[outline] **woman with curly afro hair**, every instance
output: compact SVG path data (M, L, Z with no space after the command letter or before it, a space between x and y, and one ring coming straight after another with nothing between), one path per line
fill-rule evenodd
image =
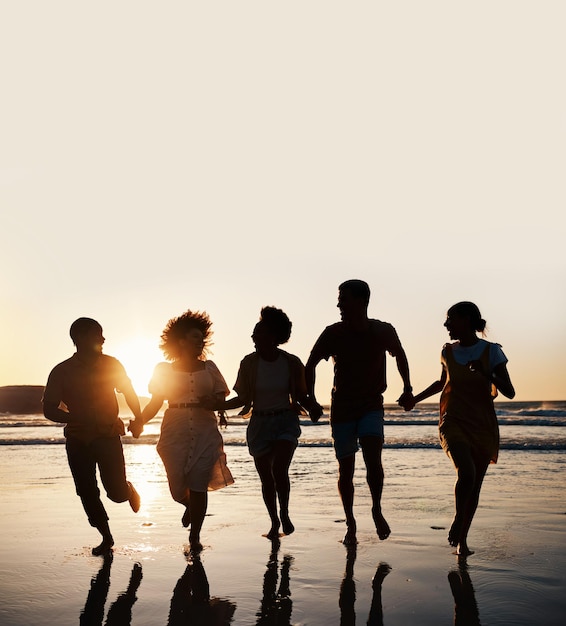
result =
M289 516L289 502L290 490L289 469L300 435L299 414L307 415L302 407L309 405L303 365L299 358L278 347L290 339L292 323L282 310L271 306L262 308L259 321L255 326L252 336L256 351L248 355L241 361L234 389L238 396L225 401L210 404L216 409L225 410L245 406L240 414L251 414L247 430L247 443L261 481L263 498L271 520L271 528L265 536L271 540L278 539L280 527L285 536L295 531ZM276 509L279 500L279 515Z
M133 433L141 433L144 424L154 417L165 401L169 403L164 415L157 450L164 464L172 497L186 508L181 520L184 527L190 527L189 543L193 552L199 552L202 548L200 533L207 509L208 491L219 489L233 483L233 478L227 466L222 437L219 431L214 411L204 407L199 401L200 396L214 397L218 402L223 401L229 392L226 382L215 364L204 357L210 344L211 322L206 313L189 311L169 320L162 334L160 347L167 361L157 364L149 385L151 399L142 412L141 420L134 420L130 427Z

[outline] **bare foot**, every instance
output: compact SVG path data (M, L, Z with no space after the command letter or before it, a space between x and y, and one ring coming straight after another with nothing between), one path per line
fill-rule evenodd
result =
M132 484L128 481L129 491L129 496L128 500L132 510L135 514L139 511L141 499L138 493Z
M104 538L102 542L97 546L92 548L91 552L93 556L99 556L106 555L112 552L112 548L114 544L113 538L111 537L109 538Z
M450 528L448 535L448 541L451 546L456 547L459 545L460 541L461 526L461 522L455 518Z
M355 522L348 524L346 534L342 542L346 546L354 546L358 543L356 534L357 528Z
M273 540L278 539L280 535L279 536L279 532L280 522L278 521L274 522L272 522L272 526L269 532L265 535L268 539Z
M295 530L295 528L290 519L288 515L289 514L283 514L282 512L281 517L282 527L282 531L284 535L288 535L292 534Z
M464 558L473 554L474 554L474 551L471 551L468 546L466 541L464 541L459 543L456 547L456 549L455 554L459 556L460 557L464 557Z
M200 534L193 534L192 531L189 535L189 542L192 554L196 554L200 553L203 549L203 547L200 541Z
M383 516L380 510L376 510L376 508L372 509L372 514L378 536L380 540L384 540L388 538L391 534L391 530L387 522Z

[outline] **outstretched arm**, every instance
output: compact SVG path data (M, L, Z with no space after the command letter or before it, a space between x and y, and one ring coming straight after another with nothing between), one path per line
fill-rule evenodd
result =
M403 394L399 397L398 402L406 410L412 409L415 403L413 398L408 361L404 349L400 348L395 356L398 371L403 381Z
M123 394L127 404L133 414L135 419L129 421L128 429L136 439L138 437L143 429L143 424L139 429L134 425L135 423L140 424L139 420L141 420L141 409L139 399L132 385L129 381L121 385L120 392Z
M162 406L165 400L165 396L153 394L150 400L141 412L140 416L130 422L129 429L133 436L136 438L140 436L143 430L144 425L154 417Z
M226 400L223 394L211 394L199 397L199 403L204 409L215 411L223 411L238 408L246 404L245 400L238 395Z
M316 354L315 350L313 350L305 366L305 377L307 393L309 400L309 404L308 408L311 421L316 423L320 418L323 413L323 409L316 399L315 390L315 379L316 381L315 370L317 365L322 360L322 356Z
M141 418L141 409L139 399L132 385L128 384L129 385L123 385L120 390L122 394L123 394L127 404L131 410L133 414L136 419Z
M424 390L415 396L413 399L414 405L442 391L446 382L446 372L443 366L439 380L435 381Z

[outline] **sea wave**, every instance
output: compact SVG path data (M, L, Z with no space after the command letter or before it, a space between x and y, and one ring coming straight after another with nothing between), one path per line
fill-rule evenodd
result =
M566 440L554 441L545 440L528 442L520 441L511 441L501 442L500 451L521 451L566 452ZM0 446L31 446L64 445L66 439L62 438L30 438L25 440L14 438L0 438ZM399 440L384 443L384 449L391 449L395 450L402 449L440 449L440 445L436 442L430 441ZM298 443L300 447L309 448L332 448L332 442L328 440L320 440L314 439ZM123 445L156 445L157 437L152 436L145 439L124 438ZM225 441L224 445L226 449L232 447L243 447L247 445L245 439Z
M566 450L566 429L566 412L566 402L495 402L501 435L501 448L511 450L536 450L561 451ZM438 411L436 403L421 404L412 412L405 412L399 406L385 405L385 448L412 448L429 449L438 448ZM58 445L64 443L63 424L53 423L40 414L25 415L0 413L0 445ZM330 447L332 442L327 406L326 411L317 424L312 423L308 417L301 417L300 421L302 433L299 446ZM228 428L222 431L225 446L245 446L248 420L241 418L235 411L228 414ZM145 426L144 432L138 440L128 435L123 438L124 445L155 445L159 437L163 416L161 412ZM126 426L132 417L125 415L120 415Z

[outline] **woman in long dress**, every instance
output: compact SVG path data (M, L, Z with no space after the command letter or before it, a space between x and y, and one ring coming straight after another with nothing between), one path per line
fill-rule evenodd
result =
M169 320L162 334L160 347L168 361L157 364L149 385L151 399L142 412L141 423L134 419L130 428L134 434L142 431L143 425L154 417L167 400L168 406L164 414L157 450L164 464L172 497L186 508L181 520L184 527L190 527L189 542L194 553L202 550L200 534L207 508L209 490L220 489L234 482L226 463L222 437L218 428L216 414L198 403L201 396L213 396L219 401L224 400L230 391L216 365L205 357L211 334L211 322L207 314L189 311Z
M499 391L510 400L516 395L507 369L507 359L499 344L489 342L477 336L477 332L484 334L486 323L476 305L470 302L459 302L448 310L445 325L453 342L443 347L441 357L442 369L440 378L414 397L413 402L402 405L408 410L417 403L441 391L440 406L439 437L442 448L452 460L457 472L455 488L455 516L448 535L449 544L454 546L458 555L466 556L473 553L468 549L467 536L478 505L481 487L489 464L497 462L499 447L499 430L493 401Z

